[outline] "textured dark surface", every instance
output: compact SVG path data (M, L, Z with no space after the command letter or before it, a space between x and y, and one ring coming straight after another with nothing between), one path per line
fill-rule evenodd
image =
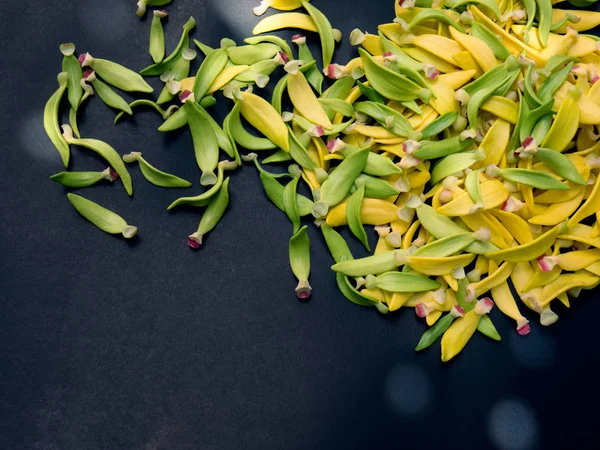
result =
M266 200L254 168L247 166L232 175L230 209L199 252L190 251L184 240L196 227L201 211L190 209L169 213L165 206L185 192L197 192L198 173L188 133L159 134L159 116L145 110L114 128L113 113L95 97L84 109L80 125L83 135L108 141L122 153L140 150L156 166L194 181L196 187L177 191L157 188L145 182L136 167L131 167L136 197L128 199L120 183L82 190L82 194L117 211L141 229L133 243L106 235L81 219L66 200L66 190L48 178L62 169L57 153L43 132L42 107L56 88L55 76L61 65L58 43L72 41L83 51L140 69L150 62L147 50L149 19L137 19L134 0L1 1L0 41L0 137L0 207L0 449L8 449L362 449L395 448L534 449L596 449L597 405L597 318L600 312L597 292L582 295L568 312L557 306L560 321L548 330L532 322L532 334L519 338L510 321L495 311L491 315L504 339L499 345L477 334L456 361L443 365L439 360L439 344L420 355L412 350L426 326L409 309L386 317L350 304L338 293L330 270L331 261L318 230L311 227L314 296L305 304L294 299L295 282L287 266L287 244L291 230L287 218ZM198 20L193 36L215 46L225 36L241 41L257 21L250 9L259 0L174 0L166 27L168 49L173 47L189 14ZM371 30L393 18L392 1L314 1L347 36L354 27ZM83 149L72 149L73 170L102 170L106 164ZM341 64L355 55L346 42L335 56Z

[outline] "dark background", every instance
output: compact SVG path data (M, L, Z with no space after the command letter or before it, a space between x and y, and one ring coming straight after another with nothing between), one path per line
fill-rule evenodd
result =
M109 141L119 152L142 151L151 163L196 183L189 191L161 189L146 183L136 167L131 165L136 197L128 198L119 182L83 190L82 194L115 210L141 229L132 243L101 232L77 215L65 197L67 190L48 178L62 169L59 157L43 130L42 107L55 89L61 61L58 44L73 40L79 51L116 61L138 70L150 63L147 50L150 15L141 20L135 15L135 0L0 1L2 21L0 29L0 207L0 449L346 449L413 448L516 449L596 449L598 386L597 318L600 310L596 292L582 295L569 310L556 306L560 321L549 329L541 327L532 313L532 334L519 338L511 321L495 310L491 315L504 339L499 345L478 334L454 362L441 364L438 345L419 355L412 350L426 326L408 309L387 316L350 304L338 292L330 268L331 260L318 230L311 226L313 297L301 303L294 296L295 281L288 268L287 249L291 228L286 217L266 200L255 169L247 165L232 175L230 209L198 253L187 248L186 236L196 229L202 211L189 208L167 213L166 206L180 195L198 192L198 176L189 135L185 131L166 136L156 131L161 122L158 114L141 108L133 119L112 126L113 113L95 97L85 107L79 123L83 135ZM259 0L174 0L166 26L168 53L178 40L182 25L191 14L198 22L192 36L216 47L223 36L242 42L257 21L251 9ZM344 43L334 58L343 64L356 54L346 41L355 26L375 33L377 24L393 20L393 1L351 1L313 0L344 34ZM103 170L107 164L84 149L72 148L72 170ZM229 101L221 100L217 115L222 119Z

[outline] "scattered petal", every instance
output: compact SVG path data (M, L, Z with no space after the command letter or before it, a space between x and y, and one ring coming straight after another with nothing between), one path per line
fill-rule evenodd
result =
M341 151L345 148L346 145L345 142L338 138L334 140L332 139L328 141L327 148L330 153L333 153Z
M439 199L442 204L444 204L448 203L453 200L453 195L451 191L446 189L443 189L440 195Z
M422 161L419 159L411 155L404 155L406 156L402 157L398 165L401 169L407 169L418 166Z
M303 280L298 283L298 284L295 290L296 294L299 299L306 299L310 297L312 289L308 281L307 280Z
M548 326L554 324L558 319L558 315L551 310L549 306L546 306L542 311L540 315L540 323L544 326Z
M394 187L397 191L402 193L411 191L410 190L410 182L408 178L404 175L400 175L398 179L396 181L394 185Z
M537 258L537 263L541 270L545 273L549 272L559 263L560 259L558 256L547 256L544 254Z
M350 44L354 46L362 44L365 40L366 37L364 32L357 28L354 28L350 34L349 39Z
M464 316L466 312L465 311L460 305L453 305L450 311L450 313L454 318L462 317Z
M512 196L509 196L502 205L501 209L506 212L517 212L521 210L525 207L525 203L519 200Z
M415 311L418 317L423 318L427 316L431 311L431 309L427 303L423 302L418 304L417 304L415 308Z
M202 243L202 236L199 232L195 232L188 237L188 246L189 246L194 249L198 249L201 247Z
M388 225L377 225L379 226L375 226L374 228L377 233L379 237L384 237L390 234L391 232L391 227Z
M433 292L433 297L434 301L440 305L442 305L445 303L447 296L446 290L442 288L439 289Z
M424 64L424 70L426 78L432 81L436 79L440 74L439 70L434 66L430 64Z
M465 268L461 266L457 266L453 268L451 272L451 276L456 279L459 280L466 278Z
M477 240L481 242L488 242L491 238L491 233L490 229L486 228L480 228L474 233Z
M312 137L320 137L324 135L324 130L323 126L319 125L316 125L307 131L307 134Z
M336 80L344 77L348 75L347 73L347 69L345 67L338 64L330 64L324 71L327 76L331 79L336 79Z
M300 34L297 34L292 37L292 42L298 45L301 45L306 43L306 38L304 35Z
M188 101L194 102L195 100L194 93L188 90L184 90L180 95L179 98L182 104Z

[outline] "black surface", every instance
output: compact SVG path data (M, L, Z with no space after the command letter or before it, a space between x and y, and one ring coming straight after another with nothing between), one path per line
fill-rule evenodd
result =
M308 302L299 302L294 295L295 282L287 266L287 244L291 229L286 217L266 200L254 169L247 165L232 176L230 210L199 253L188 249L185 236L195 230L201 211L190 209L169 213L165 206L186 191L160 189L146 183L136 167L131 167L136 197L128 199L120 183L83 190L82 194L112 208L141 228L136 241L130 242L101 233L78 216L66 199L66 190L48 178L62 169L58 154L43 132L42 107L56 88L55 77L61 66L60 42L74 41L78 49L140 69L150 62L147 50L149 19L137 19L134 0L5 1L0 1L0 99L0 208L0 449L320 449L437 448L596 449L597 411L597 341L598 291L575 300L570 311L556 307L561 319L548 330L533 322L531 336L517 337L513 323L496 311L491 314L504 340L499 345L477 334L457 359L448 365L439 362L439 344L420 355L412 351L425 327L411 309L384 317L346 302L338 292L329 268L331 261L318 230L311 228L314 295ZM159 167L196 182L199 176L188 133L159 134L159 115L145 110L114 128L112 112L95 98L84 109L80 124L83 135L106 140L121 152L140 151ZM174 0L166 27L168 47L172 49L189 14L198 20L193 36L215 46L223 36L243 40L257 21L250 9L259 0ZM314 1L346 37L355 26L374 32L377 24L393 19L392 1ZM83 149L72 149L73 170L102 170L106 164ZM343 64L355 53L346 43L335 56Z

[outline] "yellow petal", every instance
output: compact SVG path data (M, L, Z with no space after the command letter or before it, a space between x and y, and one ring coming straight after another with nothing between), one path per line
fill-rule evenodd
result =
M458 354L466 345L475 332L480 320L480 316L476 315L473 311L469 311L463 317L456 319L444 334L441 341L441 359L443 362L447 362Z
M416 219L409 227L403 236L402 241L402 249L407 250L415 239L415 236L420 226L420 221Z
M297 9L303 6L300 0L265 0L260 6L254 9L254 14L258 15L262 15L266 10L269 7L282 11L289 11ZM263 5L264 2L267 5ZM261 10L264 8L264 11Z
M562 27L555 31L557 32L562 33L566 32L567 27L571 27L578 31L585 31L597 27L600 23L600 13L594 11L574 10L552 9L552 23L556 23L562 20L568 12L569 13L578 16L581 20L577 23L567 23Z
M544 61L548 61L552 57L556 55L562 55L567 54L569 50L575 43L577 39L577 33L572 30L570 30L566 35L557 37L551 41L548 41L548 45L544 49L539 52L539 58Z
M195 77L189 77L182 80L181 79L181 84L180 89L182 92L187 90L191 92L193 91L193 86L195 81Z
M262 98L254 94L246 92L241 92L242 98L240 105L240 112L245 119L253 126L284 151L289 152L289 132L280 115L271 104Z
M361 294L371 298L380 302L385 302L385 297L384 292L380 289L377 288L373 289L362 289Z
M534 240L531 230L526 221L516 214L496 209L494 209L489 212L494 216L495 216L520 244L526 244Z
M458 282L455 278L450 275L444 275L443 278L449 286L452 291L457 292L459 288L458 286Z
M439 75L438 79L453 89L457 90L463 86L472 79L474 78L477 72L476 70L463 70Z
M435 311L430 312L426 317L426 322L428 326L430 326L434 325L441 316L442 315L442 311L435 310Z
M543 307L547 305L560 294L574 288L591 288L596 286L600 281L600 277L594 275L582 273L564 274L558 277L554 282L547 285L542 289L541 306Z
M479 271L482 275L485 274L489 273L489 261L486 257L482 255L478 255L475 266L475 270Z
M595 103L595 104L600 105L600 83L595 82L592 86L588 92L587 97ZM577 148L579 149L577 150L583 150L588 148L597 143L595 142L590 139L589 144L590 145L588 145L582 149ZM581 133L579 134L587 137L590 136L586 133ZM578 138L579 140L579 135Z
M430 64L436 67L439 72L447 74L458 70L456 65L452 64L441 58L435 55L430 52L419 47L404 47L403 49L407 55L418 61L423 63Z
M267 17L261 20L254 28L252 32L255 35L269 32L281 29L294 28L302 29L307 31L318 32L317 28L312 18L308 14L300 13L279 13Z
M409 181L409 185L413 188L422 187L430 180L430 172L426 171L421 171L415 170L407 174L407 177Z
M570 308L570 304L567 293L565 291L557 296L557 299L562 303L568 308Z
M355 86L347 96L345 99L345 101L351 104L352 104L363 94L358 86ZM367 80L365 83L362 83L366 86L370 86L370 85Z
M487 101L482 104L481 109L491 113L502 119L511 123L512 124L516 124L518 118L519 106L517 103L504 97L492 96Z
M365 136L374 138L375 139L394 139L399 137L394 134L387 129L381 126L356 125L352 133L349 134L359 133Z
M476 231L482 228L486 228L490 230L491 234L490 242L499 248L506 248L510 245L503 237L503 232L499 230L495 223L491 222L483 213L481 210L473 214L460 217L464 223L473 231Z
M481 163L476 166L482 166L490 164L494 164L498 165L502 157L506 152L510 138L510 124L506 121L498 118L492 125L487 132L480 146L486 152L486 159Z
M361 44L371 55L375 56L382 55L384 52L383 46L380 37L376 35L365 33L365 39Z
M402 114L406 109L406 107L397 101L393 100L391 100L387 102L387 106L393 109L399 113Z
M510 276L511 280L516 291L525 305L531 309L535 309L540 300L542 292L542 288L536 288L528 291L524 291L524 288L535 273L529 262L516 263L515 267Z
M396 17L400 17L408 23L419 13L428 9L428 8L417 7L411 8L403 8L398 2L394 2L395 4L395 11ZM442 12L455 22L458 22L460 14L450 9L440 9L441 13Z
M537 271L533 277L528 282L523 289L526 291L536 288L542 287L551 283L557 279L562 273L562 269L558 266L549 271L550 272Z
M311 122L317 125L322 125L326 130L331 130L333 126L321 104L314 93L303 73L299 71L295 74L288 74L288 92L293 105L300 113L304 117Z
M251 68L247 65L234 65L224 69L217 77L207 92L207 94L211 94L219 90L240 74ZM191 80L195 80L194 76ZM182 84L182 91L183 89L183 82ZM193 81L192 84L193 87Z
M393 203L379 199L364 198L361 208L361 220L364 225L382 225L387 224L397 219L397 215L398 207ZM348 198L341 203L332 208L327 215L326 222L329 226L334 227L347 225L346 211Z
M596 237L595 238L591 237L592 231L593 231L592 227L580 223L572 227L569 227L568 231L559 235L558 238L567 240L571 240L592 246L600 249L600 238Z
M329 155L329 152L325 143L323 140L315 137L313 137L311 141L311 146L314 146L319 156L319 163L321 167L325 170L329 170L329 163L323 158L327 155Z
M537 27L532 27L529 31L527 45L538 51L544 48L544 47L539 40L538 31ZM512 32L518 37L522 40L527 27L526 25L513 24L511 27ZM549 36L548 40L550 41L551 39Z
M579 111L579 121L581 125L591 125L600 124L600 105L597 104L586 95L580 97L577 103ZM568 87L573 85L567 81L558 89L554 96L555 102L554 108L560 108L565 101L569 98L568 93ZM556 130L558 135L560 130Z
M389 23L385 24L378 25L378 30L386 36L386 37L397 45L402 46L404 39L406 35L406 31L397 23Z
M585 268L585 270L595 275L600 276L600 262L596 262Z
M434 21L428 21L431 23L425 22L424 21L421 25L415 26L411 28L411 32L418 35L425 34L441 34L439 33L438 33L438 29L435 25ZM424 26L426 25L432 25L430 26ZM447 37L451 37L449 36L444 36ZM443 32L442 35L444 35Z
M458 103L455 99L455 91L450 87L438 78L429 85L436 98L432 96L429 103L440 115L451 112L455 112L458 111Z
M375 254L385 253L385 252L394 250L394 247L393 247L387 243L387 240L383 237L379 237L378 240L374 253Z
M584 36L579 36L574 44L568 49L567 56L572 56L580 58L588 55L593 53L597 51L597 41L591 38Z
M495 303L495 304L502 313L519 323L527 321L521 313L511 292L508 283L504 282L491 289L491 295Z
M484 72L489 71L497 66L496 58L490 48L479 38L462 33L451 26L449 30L452 37L466 50L471 53L474 59Z
M582 189L579 195L568 201L552 204L542 213L538 215L535 215L528 220L530 224L553 226L567 219L577 210L583 199L585 191Z
M304 169L303 168L302 176L303 180L308 184L311 190L316 190L320 188L320 184L316 178L314 172Z
M436 35L421 35L415 37L410 43L425 50L451 64L455 64L455 60L453 59L453 55L464 50L457 42L456 42L451 39Z
M362 58L358 57L357 57L348 62L345 67L345 73L350 74L351 74L354 69L358 68L362 69L363 67Z
M435 119L438 115L437 111L435 111L430 105L426 105L421 108L424 114L420 115L416 115L416 114L408 119L409 122L414 129L418 129L422 127L424 123L429 123L430 121Z
M548 250L552 245L561 231L562 226L560 225L553 228L540 236L533 241L526 244L514 246L515 247L485 254L490 259L501 260L513 262L521 262L534 260Z
M379 144L386 145L394 145L399 144L405 141L406 139L407 138L396 137L394 138L374 138L375 142Z
M504 262L501 266L487 277L478 282L471 285L475 290L475 295L478 297L503 283L508 279L514 268L515 263Z
M594 248L592 249L582 250L570 252L559 255L559 261L558 265L564 270L574 272L585 268L600 260L600 249Z
M489 260L489 274L491 274L497 271L498 269L498 265L497 261L493 260Z
M565 150L575 136L579 127L579 109L576 102L569 96L565 100L560 107L553 123L548 133L542 143L542 147L550 148L561 152Z
M593 226L593 231L592 229L591 237L595 238L596 237L600 236L600 224L596 219L596 221ZM598 215L598 211L596 214Z
M399 309L406 304L406 303L410 298L413 294L411 293L393 293L390 303L388 305L390 311L395 311Z
M472 254L464 254L456 256L438 258L432 257L410 257L408 264L413 269L425 275L436 276L450 275L453 269L457 267L465 267L473 261L476 255Z
M425 11L429 8L421 8L417 7L411 8L404 8L400 6L400 2L394 2L394 6L396 13L396 17L400 17L407 22L409 22L414 19L416 15L423 11ZM460 15L460 14L450 9L440 9L440 11L447 15L451 19L457 23Z
M591 54L596 51L596 42L594 39L584 36L578 36L564 54L567 56L583 57ZM537 27L532 27L529 36L528 45L539 51L544 48L539 40L538 31ZM560 42L563 36L551 32L548 38L548 47ZM512 30L517 36L522 37L527 25L513 25Z
M475 73L473 78L479 78L483 73L482 69L477 63L473 57L470 52L465 50L454 54L452 57L456 65L458 65L464 71L469 71L473 70Z
M346 134L342 139L345 143L351 145L355 146L362 147L366 140L367 140L364 135L357 133L353 133L351 134ZM343 159L342 155L337 155L335 153L328 155L328 159L338 159L342 160Z
M497 180L490 180L481 184L481 192L483 199L484 210L492 209L503 204L510 194L503 183ZM437 212L449 216L464 216L469 215L474 203L467 192L465 192L448 203L437 209Z
M571 189L566 191L550 190L544 192L544 193L539 195L534 198L535 204L551 204L569 201L583 193L585 194L586 187L572 185L570 184Z
M594 214L600 209L600 177L597 177L592 191L590 195L583 205L577 211L571 218L568 223L569 228L570 228L577 224L585 218Z
M406 222L402 220L398 219L390 223L393 232L397 233L401 236L403 236L408 230L411 224L412 220L412 218L411 217L411 222ZM413 213L413 218L414 216L414 211Z
M490 210L484 211L482 213L486 220L493 226L491 229L493 232L498 233L502 236L503 240L510 246L514 242L514 238L513 233L504 226L495 216L489 213L494 210Z

